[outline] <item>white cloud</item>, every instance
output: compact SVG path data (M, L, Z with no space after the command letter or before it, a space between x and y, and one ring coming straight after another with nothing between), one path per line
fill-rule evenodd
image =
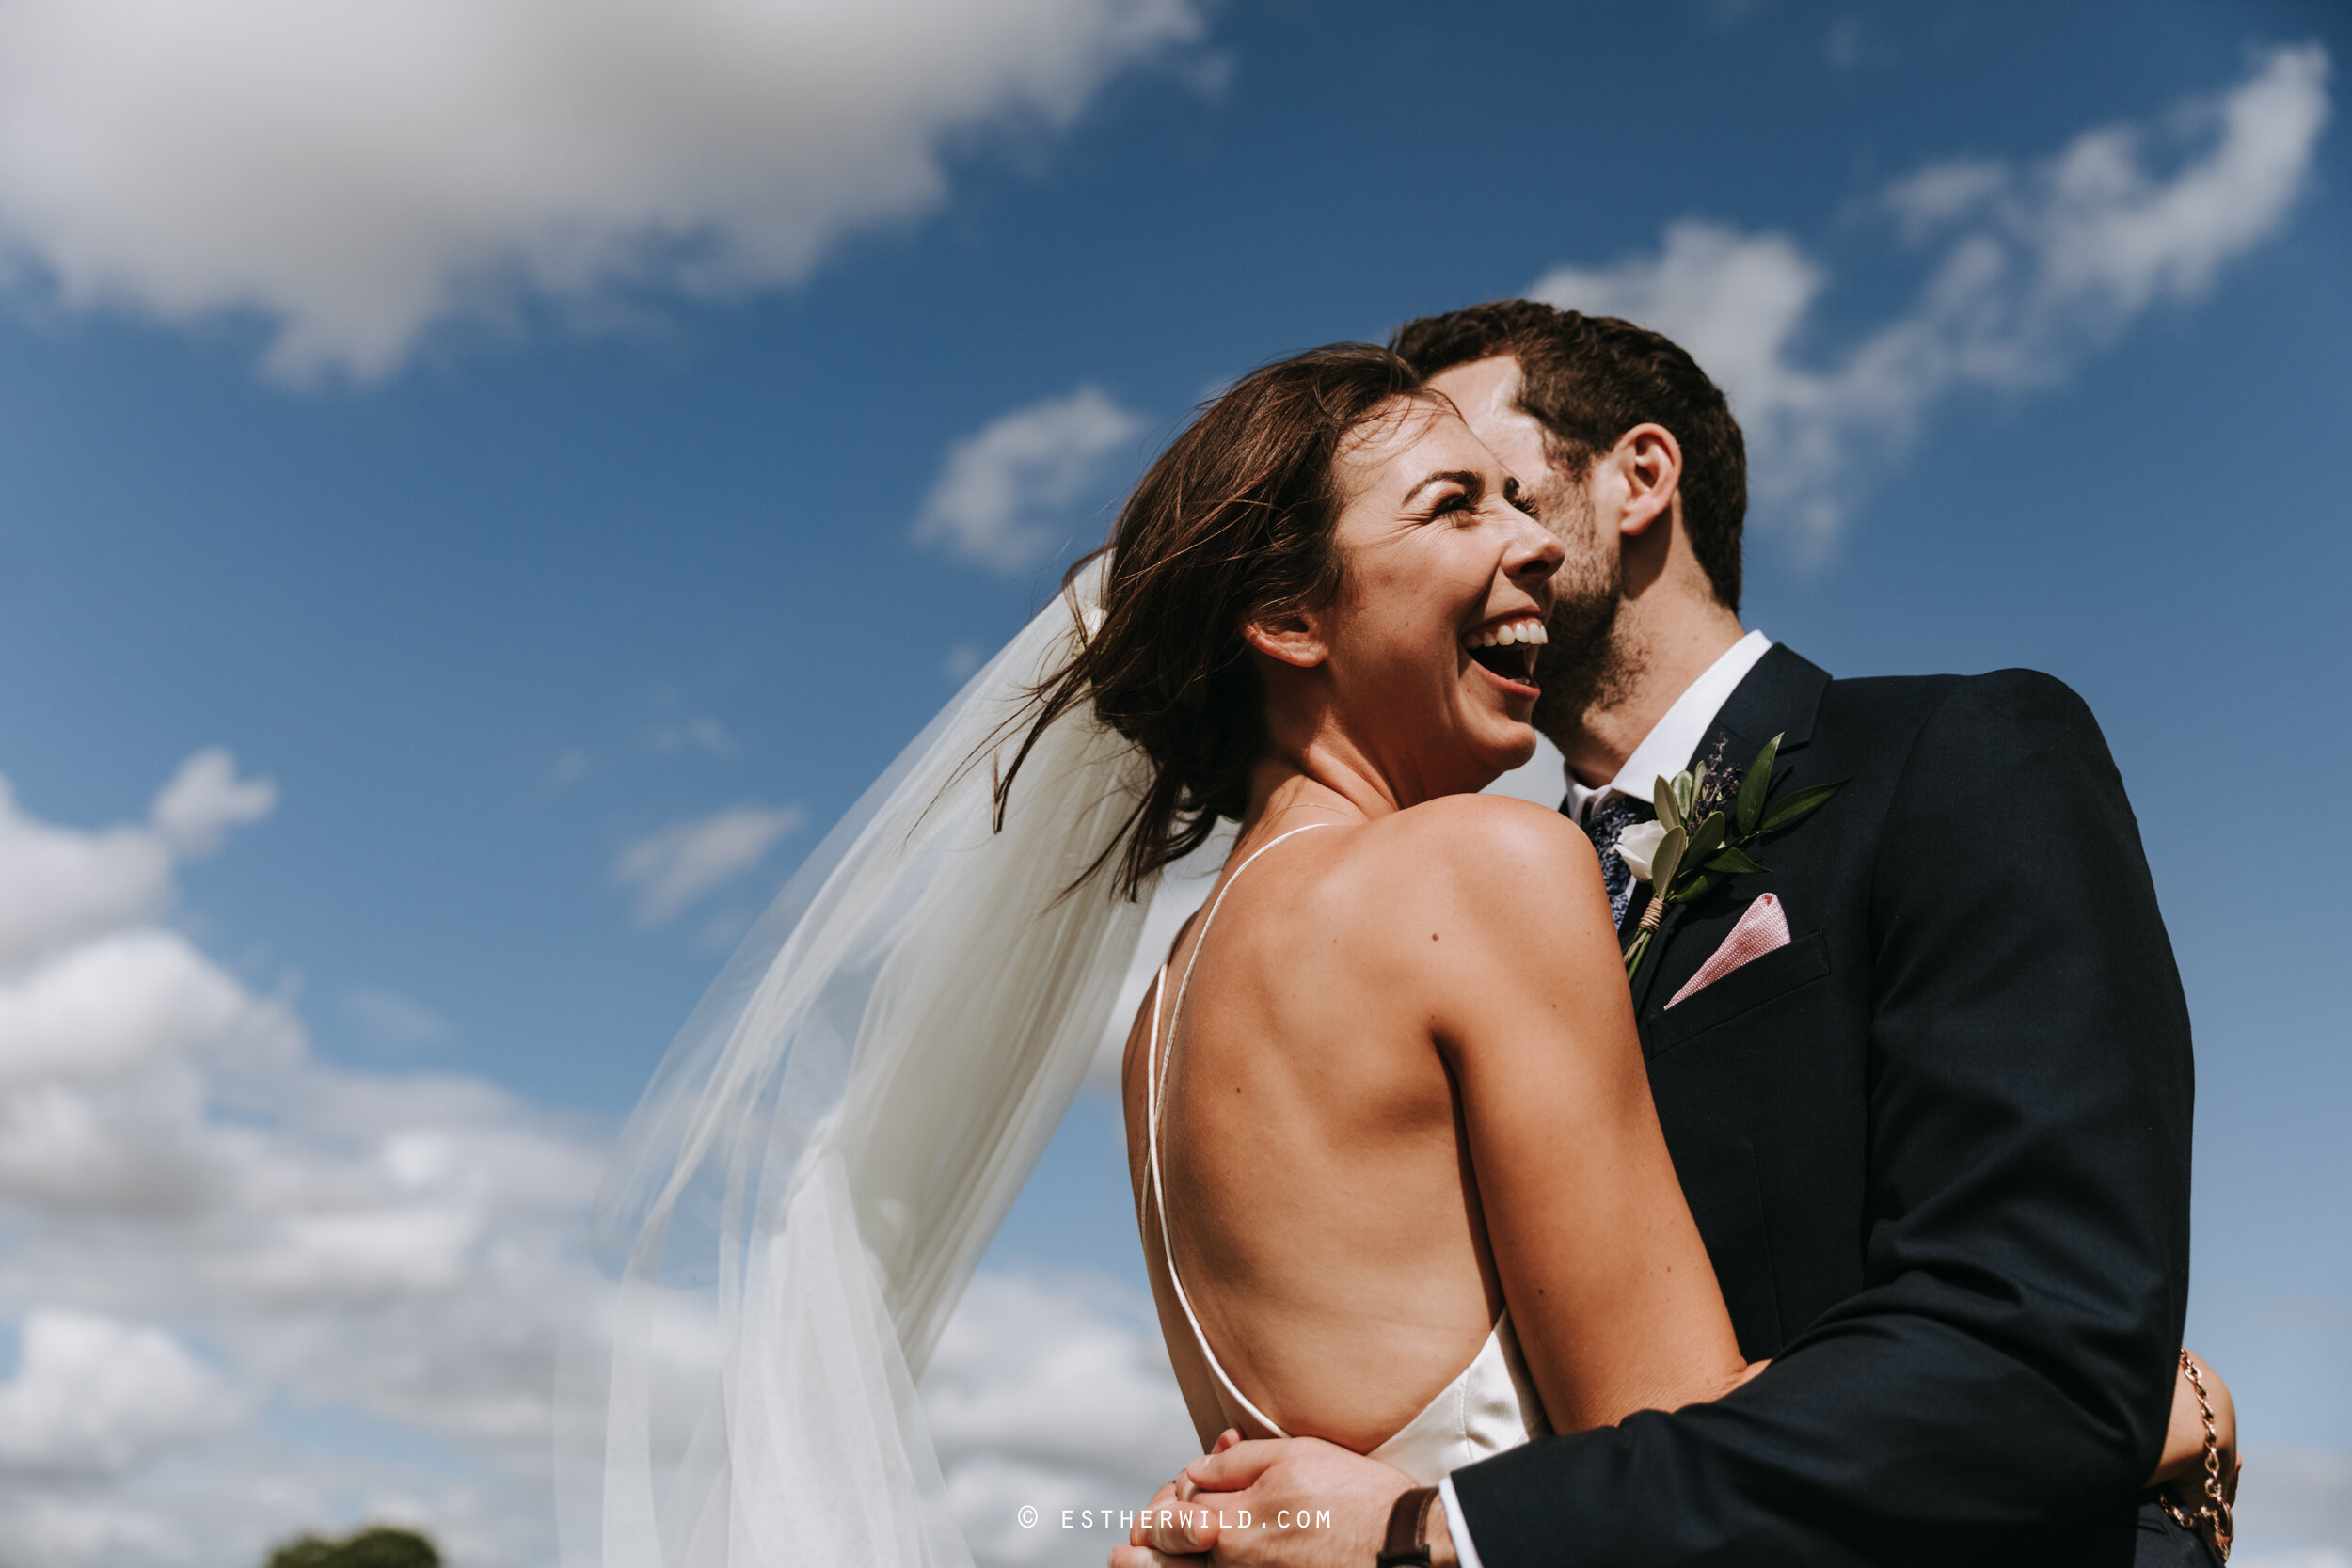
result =
M239 1419L234 1398L223 1382L166 1332L72 1310L40 1309L25 1316L18 1372L0 1387L0 1470L44 1474L83 1471L119 1472L156 1448L210 1433Z
M482 1230L482 1215L471 1204L425 1202L396 1206L377 1203L349 1212L294 1213L279 1216L271 1235L245 1256L225 1260L215 1275L236 1291L273 1301L375 1300L407 1294L443 1292L459 1282Z
M625 849L614 864L614 879L637 890L637 920L647 928L663 925L698 898L755 866L779 839L797 829L805 820L805 812L793 804L771 807L745 804L701 818L671 824Z
M2052 158L2027 168L1987 160L1935 165L1886 188L1880 205L1906 242L1936 250L1929 277L1911 307L1823 365L1808 363L1799 353L1827 276L1790 238L1692 219L1668 227L1660 252L1598 269L1556 268L1529 287L1529 297L1650 325L1683 343L1725 389L1749 438L1752 487L1760 520L1794 529L1802 549L1825 548L1870 480L1904 451L1937 401L1966 387L2015 391L2052 385L2155 306L2199 299L2226 267L2279 232L2309 182L2318 135L2329 115L2328 53L2315 43L2265 51L2227 94L2177 106L2161 135L2141 126L2106 126L2083 133Z
M111 1220L181 1216L215 1199L227 1175L220 1150L204 1137L200 1082L177 1063L167 1063L128 1085L92 1086L45 1082L0 1094L0 1200L56 1215L73 1213Z
M173 859L169 845L145 828L119 827L88 834L39 822L21 812L8 781L0 777L0 863L9 873L0 879L0 968L12 966L72 940L156 913L169 902Z
M601 1166L604 1143L479 1081L453 1075L351 1073L315 1062L291 1007L254 991L153 917L172 902L172 858L258 812L257 795L223 768L183 769L181 800L203 805L151 825L73 831L30 818L0 784L0 912L9 941L0 970L0 1323L19 1327L24 1354L0 1392L0 1561L95 1568L250 1564L285 1535L377 1517L414 1518L474 1560L546 1561L552 1348L559 1324L586 1299L575 1239ZM325 1449L274 1429L288 1411L346 1435ZM418 1462L419 1440L454 1457Z
M151 819L157 832L182 855L202 855L215 851L230 826L252 824L267 816L277 804L278 787L270 779L238 779L233 755L225 748L214 747L193 753L154 799Z
M269 324L268 367L279 375L382 374L396 366L429 325L454 312L498 310L521 285L560 300L589 301L642 286L722 295L803 279L843 234L930 211L946 188L944 146L1010 119L1068 126L1110 77L1200 36L1194 0L868 0L857 5L784 5L743 0L19 0L0 9L0 230L70 305L126 308L173 323L246 313Z
M1100 388L1088 384L1060 398L1045 399L1004 414L951 447L914 528L915 542L941 547L952 555L1009 573L1032 565L1058 543L1056 522L1102 478L1105 459L1134 440L1145 427L1140 418L1120 406Z
M175 862L216 848L228 827L260 820L273 809L278 792L270 780L238 780L231 753L215 747L191 755L154 800L150 826L120 825L91 833L40 822L22 811L10 782L0 776L0 975L85 938L160 914L170 903Z
M150 927L113 932L78 945L18 979L0 982L0 1090L40 1081L71 1082L111 1079L159 1061L188 1054L225 1034L246 1016L249 1001L244 989L175 933Z
M449 1022L430 1006L382 987L365 986L355 989L347 999L348 1009L363 1035L374 1045L392 1050L415 1050L442 1044L450 1036Z

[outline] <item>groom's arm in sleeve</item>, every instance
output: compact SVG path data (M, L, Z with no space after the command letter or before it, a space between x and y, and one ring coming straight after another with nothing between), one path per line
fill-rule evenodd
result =
M1874 983L1865 1288L1809 1325L1761 1377L1722 1401L1534 1443L1454 1474L1452 1487L1484 1568L1661 1568L1685 1562L1827 1565L2016 1560L2074 1528L2128 1510L2156 1461L2169 1412L2186 1293L2192 1070L2187 1013L2134 818L2097 723L2076 695L2048 676L2010 671L1957 684L1923 725L1892 796L1870 893Z

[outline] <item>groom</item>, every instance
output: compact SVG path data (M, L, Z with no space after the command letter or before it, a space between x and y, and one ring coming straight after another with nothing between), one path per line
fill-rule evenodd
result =
M1648 818L1653 781L1702 759L1741 767L1776 734L1785 789L1847 779L1830 803L1757 847L1767 866L1665 915L1633 990L1659 1117L1745 1354L1774 1364L1725 1400L1533 1443L1450 1476L1427 1521L1431 1561L1490 1568L1927 1564L2212 1564L2213 1554L2144 1495L2170 1407L2187 1288L2192 1069L2187 1012L2131 810L2097 725L2074 693L2044 674L1840 680L1739 623L1743 441L1720 391L1676 344L1629 324L1509 301L1412 323L1394 341L1525 484L1567 548L1535 720L1569 764L1568 812L1594 835L1626 933L1647 899L1611 847L1623 826ZM1372 1568L1405 1476L1329 1444L1251 1442L1189 1467L1204 1501L1260 1522L1253 1530L1171 1527L1112 1557L1117 1568L1163 1563L1210 1545L1229 1568ZM1764 953L1729 970L1709 962L1763 895ZM1304 1508L1316 1528L1266 1528Z

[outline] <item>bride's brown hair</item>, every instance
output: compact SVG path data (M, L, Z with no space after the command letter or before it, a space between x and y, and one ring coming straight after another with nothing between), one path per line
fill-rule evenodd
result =
M1019 768L1046 728L1078 704L1089 700L1102 721L1142 748L1153 768L1151 782L1114 840L1079 880L1096 874L1116 853L1120 892L1133 897L1151 875L1201 845L1221 818L1241 818L1248 803L1251 770L1265 746L1261 689L1243 634L1246 625L1328 604L1342 582L1332 530L1341 503L1334 464L1349 436L1399 399L1424 395L1421 377L1402 357L1374 344L1343 343L1307 352L1253 371L1207 405L1152 466L1121 511L1109 542L1070 570L1064 594L1097 555L1110 556L1101 593L1101 619L1065 667L1036 688L1027 735L993 788L999 826Z

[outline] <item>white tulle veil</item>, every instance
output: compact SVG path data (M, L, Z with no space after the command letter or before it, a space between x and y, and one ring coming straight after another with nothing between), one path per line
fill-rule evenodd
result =
M914 1386L967 1278L1082 1082L1136 949L1149 899L1121 898L1108 870L1070 890L1110 844L1148 781L1143 756L1078 705L1047 731L1022 767L1001 831L992 831L992 784L1017 740L1027 689L1065 661L1099 589L1099 563L1043 610L938 715L819 846L739 948L680 1033L624 1134L596 1217L594 1247L606 1294L595 1331L563 1349L557 1475L566 1568L767 1568L805 1562L863 1568L969 1565Z

